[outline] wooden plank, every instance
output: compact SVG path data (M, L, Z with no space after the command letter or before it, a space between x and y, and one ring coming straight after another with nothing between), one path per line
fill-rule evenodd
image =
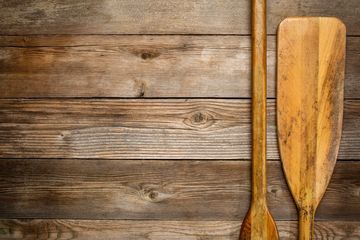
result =
M242 220L248 208L250 197L250 161L174 161L158 160L152 161L128 160L124 161L106 160L94 160L36 159L32 160L20 159L1 159L0 164L0 218L25 218L100 219L136 219L169 220ZM359 191L360 185L360 162L338 162L331 182L317 213L317 220L357 220L360 213ZM270 210L276 220L297 220L296 209L285 182L279 162L269 162L268 167L268 199Z
M95 0L79 1L66 0L62 1L50 0L11 1L0 0L0 34L9 34L13 35L24 34L250 34L250 0L229 0L225 1L199 0L160 0L156 1L148 0L107 0L99 1ZM268 33L275 34L277 26L281 20L288 16L334 16L343 19L352 35L360 34L358 11L358 0L331 0L279 0L270 2L268 9Z
M94 240L111 239L127 240L131 239L142 240L196 240L200 239L215 240L238 240L240 225L239 221L151 221L97 220L44 220L40 219L36 220L9 220L5 219L0 221L0 239L43 239L67 239L86 240L90 239ZM318 221L315 225L315 240L334 239L356 239L360 238L360 222ZM279 229L281 239L286 240L297 239L297 222L293 221L278 221L277 225Z
M250 63L251 53L250 38L245 36L102 36L0 36L0 97L4 98L13 97L233 97L250 97ZM359 98L360 86L360 57L359 52L360 38L350 37L348 41L347 56L347 66L345 94L346 98ZM276 64L275 47L275 37L269 37L268 50L268 97L275 97L275 68Z
M131 100L57 99L30 99L26 100L16 99L4 100L0 101L0 158L43 158L142 159L250 159L251 148L250 143L250 100L200 100L171 100L167 99L161 100ZM343 136L339 156L340 160L353 160L360 159L360 120L360 100L346 100L345 105ZM275 100L268 100L268 144L267 153L268 159L279 159L275 123Z

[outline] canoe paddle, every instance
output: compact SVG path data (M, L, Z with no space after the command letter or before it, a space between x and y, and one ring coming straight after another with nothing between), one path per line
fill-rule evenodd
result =
M240 234L240 240L275 240L279 239L277 229L274 221L268 209L266 202L266 127L266 37L266 0L252 0L252 195L250 207L241 227Z
M281 23L278 32L278 74L277 97L277 113L278 135L282 164L288 184L299 211L299 240L313 240L313 232L315 211L327 188L335 165L340 142L343 114L344 84L345 54L346 30L344 24L336 18L312 17L305 17L301 18L288 18Z

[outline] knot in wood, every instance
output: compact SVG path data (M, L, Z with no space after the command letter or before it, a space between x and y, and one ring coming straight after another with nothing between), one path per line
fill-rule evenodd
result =
M151 51L145 51L140 54L140 55L143 60L146 60L155 58L159 56L160 54L159 52Z
M280 197L282 195L282 191L281 188L273 187L269 187L268 189L268 193L269 191L270 193L275 195L276 197Z
M214 122L215 121L213 117L210 113L202 111L198 111L193 113L192 112L189 117L184 120L184 123L189 126L193 128L199 128L201 129L210 127Z
M206 122L206 117L203 113L199 112L193 115L193 122L196 123L201 124L205 122Z
M157 200L156 199L158 195L158 192L154 191L150 191L148 194L149 199L153 200Z
M159 198L159 192L152 188L148 188L146 187L140 186L140 192L139 192L141 197L147 201L152 202L159 202L163 199Z

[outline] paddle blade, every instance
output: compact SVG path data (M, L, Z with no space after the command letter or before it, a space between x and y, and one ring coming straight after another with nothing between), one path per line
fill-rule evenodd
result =
M287 181L297 205L302 208L314 211L322 198L330 179L335 165L340 142L343 114L344 82L345 54L345 46L346 32L344 24L336 18L308 17L304 18L288 18L280 24L278 35L278 74L277 97L277 112L278 134L281 158Z
M251 208L247 214L243 222L241 227L239 240L255 240L259 239L266 240L278 240L279 238L277 229L274 221L269 211L265 210L262 214L259 209ZM259 214L256 217L255 214Z

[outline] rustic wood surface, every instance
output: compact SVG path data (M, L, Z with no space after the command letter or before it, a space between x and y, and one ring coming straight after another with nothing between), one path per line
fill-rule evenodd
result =
M240 225L240 221L139 221L107 220L0 220L0 239L35 239L40 240L51 239L68 240L66 239L86 240L90 239L95 240L109 239L130 240L197 240L201 239L212 240L238 240ZM341 222L317 221L315 227L315 240L356 239L360 238L360 227L359 222ZM297 239L297 223L293 221L276 221L280 232L280 238L284 240L292 240Z
M224 1L202 0L156 0L105 0L101 1L95 0L80 1L66 0L61 1L53 0L40 0L14 1L0 0L0 34L9 34L13 35L24 34L250 34L250 0L228 0ZM269 2L268 13L268 33L275 34L277 26L281 20L289 16L310 16L335 16L343 19L349 29L349 34L360 34L359 13L358 0L278 0Z
M229 161L215 160L211 161L137 160L81 160L51 159L1 159L0 164L0 217L5 218L59 218L92 219L134 219L165 220L242 220L248 208L250 199L250 161ZM339 160L336 167L330 184L317 212L317 220L335 220L358 221L360 210L359 194L360 184L359 174L360 168L360 161L343 162ZM268 162L268 184L267 191L269 208L276 220L297 220L297 215L295 205L291 197L283 176L280 162Z
M79 99L14 99L6 100L2 99L0 103L0 157L5 158L96 158L119 159L251 159L250 121L251 109L250 100L244 99L233 100L229 99L161 99L157 100ZM360 159L360 100L346 100L345 105L344 126L339 158L345 160L353 160ZM279 159L275 123L275 100L268 100L268 142L267 153L268 159Z
M336 163L341 137L343 122L344 88L345 58L346 28L342 22L335 18L288 18L280 24L278 36L278 53L277 122L280 152L283 169L290 189L299 210L299 240L313 240L313 231L315 212L322 198L331 178Z
M251 96L251 85L250 58L251 54L250 37L246 36L130 36L95 35L91 36L0 36L0 76L1 80L0 93L0 98L9 97L203 97L242 98ZM356 37L349 37L347 47L347 68L345 84L345 97L350 98L359 98L360 86L360 55L359 51L360 39ZM276 50L275 37L268 37L268 97L275 97L275 80Z
M0 100L0 220L0 239L92 239L169 240L238 239L240 225L250 201L250 115L251 79L250 64L250 0L213 1L209 0L103 0L65 1L49 0L0 0L0 98L14 98ZM268 13L268 97L275 98L276 29L281 20L289 16L321 15L340 17L348 28L344 120L344 129L337 166L331 182L317 213L316 239L360 239L359 173L360 147L360 24L358 0L269 0ZM289 192L280 166L275 129L275 100L268 101L268 157L270 161L267 192L270 206L278 226L281 239L297 239L296 209ZM32 217L39 220L14 220ZM40 219L53 217L66 219Z

